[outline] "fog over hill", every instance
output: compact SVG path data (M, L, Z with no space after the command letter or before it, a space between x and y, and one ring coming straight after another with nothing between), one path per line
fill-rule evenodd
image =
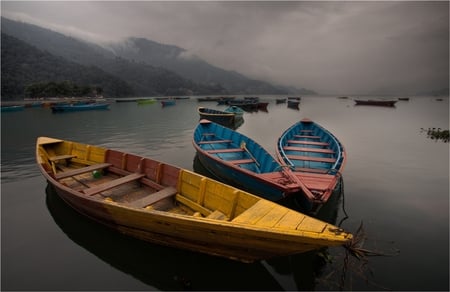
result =
M137 95L181 95L204 94L276 94L299 93L314 93L311 91L275 86L263 81L250 79L236 72L227 71L211 65L197 57L187 57L184 49L168 45L160 44L150 40L139 38L130 38L120 43L111 43L105 47L65 35L51 30L21 22L13 21L2 17L2 32L12 36L40 50L84 66L93 66L126 82Z

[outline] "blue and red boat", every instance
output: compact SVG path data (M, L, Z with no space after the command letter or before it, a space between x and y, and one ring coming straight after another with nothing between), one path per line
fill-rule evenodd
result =
M314 209L326 203L336 189L340 186L342 174L346 161L346 153L345 149L341 143L334 135L324 128L311 120L307 119L303 119L287 129L278 139L276 150L279 161L290 168L306 188L304 192L306 200L302 205L309 204Z
M202 119L194 131L193 138L193 144L197 152L199 160L204 167L218 179L221 181L255 194L272 201L279 201L292 195L302 195L302 190L297 179L288 168L279 163L276 159L261 146L253 140L246 136L229 128L220 125L211 121Z

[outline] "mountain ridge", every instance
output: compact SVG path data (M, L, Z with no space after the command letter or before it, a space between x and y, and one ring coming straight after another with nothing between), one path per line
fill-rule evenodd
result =
M121 80L131 88L135 95L167 95L258 94L284 94L293 93L314 94L313 91L273 85L263 81L253 80L233 71L228 71L209 64L195 55L188 58L184 55L186 50L173 45L167 45L143 38L132 37L128 38L123 43L118 42L104 47L96 44L74 38L52 30L23 22L20 22L1 17L2 33L7 34L39 50L53 55L88 68L94 67ZM104 89L105 94L112 91ZM6 73L2 66L2 74Z

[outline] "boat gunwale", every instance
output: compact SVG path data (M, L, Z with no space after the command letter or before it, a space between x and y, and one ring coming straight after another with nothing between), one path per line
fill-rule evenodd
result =
M329 131L320 125L315 122L308 119L303 119L291 125L288 129L283 131L282 135L279 138L277 142L277 156L280 162L287 165L286 160L288 161L291 167L295 167L295 164L288 158L286 153L283 148L283 142L288 140L286 136L290 132L296 128L302 128L300 125L305 122L312 123L314 127L318 128L331 138L336 147L338 151L335 151L336 155L337 155L336 160L331 167L329 167L327 172L333 170L341 172L343 170L346 163L346 151L344 147L340 141ZM332 149L331 144L326 149ZM336 168L339 164L340 168Z

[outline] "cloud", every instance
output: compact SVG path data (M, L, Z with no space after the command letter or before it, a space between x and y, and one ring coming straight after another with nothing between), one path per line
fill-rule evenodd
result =
M161 43L174 45L186 49L185 57L197 56L216 66L236 71L256 79L263 79L279 84L303 87L326 93L364 93L384 88L394 92L411 93L448 86L449 2L382 1L359 2L247 1L178 1L174 2L152 1L123 2L119 1L41 2L2 2L2 15L32 23L74 36L97 42L117 40L132 36L143 37Z

